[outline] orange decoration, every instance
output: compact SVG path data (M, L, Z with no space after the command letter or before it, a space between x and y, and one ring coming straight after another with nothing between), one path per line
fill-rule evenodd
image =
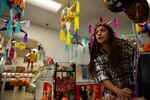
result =
M46 100L46 97L43 96L41 99L42 100Z
M150 51L150 42L148 42L144 44L143 50L146 52Z

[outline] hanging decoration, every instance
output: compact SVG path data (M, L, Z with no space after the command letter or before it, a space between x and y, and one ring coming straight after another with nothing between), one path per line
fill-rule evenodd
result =
M15 42L17 42L13 39L10 39L7 44L6 47L5 52L6 50L5 56L6 54L6 59L5 64L8 65L12 65L14 61L14 60L16 57L16 53L17 53L15 49Z
M15 16L19 17L19 21L21 19L21 15L24 15L22 14L24 11L25 5L24 0L0 0L0 16L4 11L4 6L6 5L7 8L10 13L11 18L13 17L11 16ZM15 11L16 15L12 15L14 14L13 11Z
M61 41L66 40L66 45L70 45L71 43L71 32L70 34L71 24L75 23L74 24L74 31L76 34L79 29L79 18L80 8L80 4L78 0L76 0L73 5L69 5L71 4L69 2L66 7L62 10L61 15L61 19L60 17L61 21L61 26L60 35L59 37ZM67 32L67 36L66 34Z
M146 33L150 34L150 21L145 21L147 22L139 23L140 30L139 28L139 31L141 33Z
M5 24L1 29L0 27L0 31L6 31L6 34L11 37L13 36L13 34L17 32L17 33L22 32L24 33L23 42L25 42L26 43L28 38L26 37L28 37L28 33L21 28L21 24L28 22L26 23L30 24L29 21L23 21L21 22L16 19L10 20L9 18L8 20L2 19L5 23ZM29 25L28 24L28 26L29 26Z
M148 19L148 21L141 23L135 23L135 29L138 34L148 34L149 38L150 36L150 21Z
M7 8L10 13L10 18L6 20L4 19L2 19L5 23L4 27L0 28L0 31L6 31L6 34L11 37L12 37L14 33L24 32L23 33L25 34L23 40L25 42L27 42L27 32L24 31L21 27L24 22L26 22L26 26L30 27L29 26L30 22L28 21L21 21L21 18L24 14L23 15L25 6L24 0L0 0L0 15L2 15L5 4Z
M75 34L76 35L72 35L71 43L74 45L77 45L84 46L82 43L81 37L79 35Z
M118 37L118 29L119 23L117 18L115 18L113 22L114 24L114 28L115 30L114 35L117 39Z

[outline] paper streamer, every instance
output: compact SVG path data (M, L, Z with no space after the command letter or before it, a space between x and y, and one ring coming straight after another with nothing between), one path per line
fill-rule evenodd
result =
M135 29L137 33L140 31L140 28L138 24L135 24Z
M30 20L27 20L25 25L27 29L28 28L30 27Z
M114 28L117 29L119 25L118 21L119 20L115 18L114 21Z
M74 53L74 57L77 58L78 57L78 53L77 48Z
M23 39L24 44L25 43L26 43L28 39L28 34L26 32Z
M13 14L13 9L10 9L10 19L13 20L14 12Z
M66 39L66 35L64 29L62 29L61 28L59 37L60 41L62 41Z
M68 51L69 47L68 49L68 45L65 45L65 51Z
M76 32L79 28L79 17L77 15L74 20L74 31Z
M71 39L70 32L67 33L66 44L69 45L71 44Z
M76 0L76 14L78 15L80 12L80 4L78 0Z
M93 40L91 35L90 40L90 46L91 48L93 44Z
M21 24L19 20L16 22L15 33L19 33L21 28Z
M13 21L9 20L6 27L7 29L6 33L8 36L12 36L12 22Z

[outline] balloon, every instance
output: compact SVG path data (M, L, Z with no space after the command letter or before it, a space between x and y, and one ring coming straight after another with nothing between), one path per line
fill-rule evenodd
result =
M120 12L127 8L135 2L135 0L103 0L105 4L105 5L110 11L115 12Z
M127 9L126 8L125 13L129 18L130 19L132 20L136 23L141 23L147 20L149 15L149 6L147 1L145 0L141 0L141 1L134 3Z

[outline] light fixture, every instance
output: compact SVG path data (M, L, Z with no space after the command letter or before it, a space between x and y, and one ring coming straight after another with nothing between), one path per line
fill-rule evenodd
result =
M147 0L147 1L150 7L150 0Z
M45 9L55 12L57 12L62 6L63 5L53 0L24 0L27 2L31 4L42 8Z

